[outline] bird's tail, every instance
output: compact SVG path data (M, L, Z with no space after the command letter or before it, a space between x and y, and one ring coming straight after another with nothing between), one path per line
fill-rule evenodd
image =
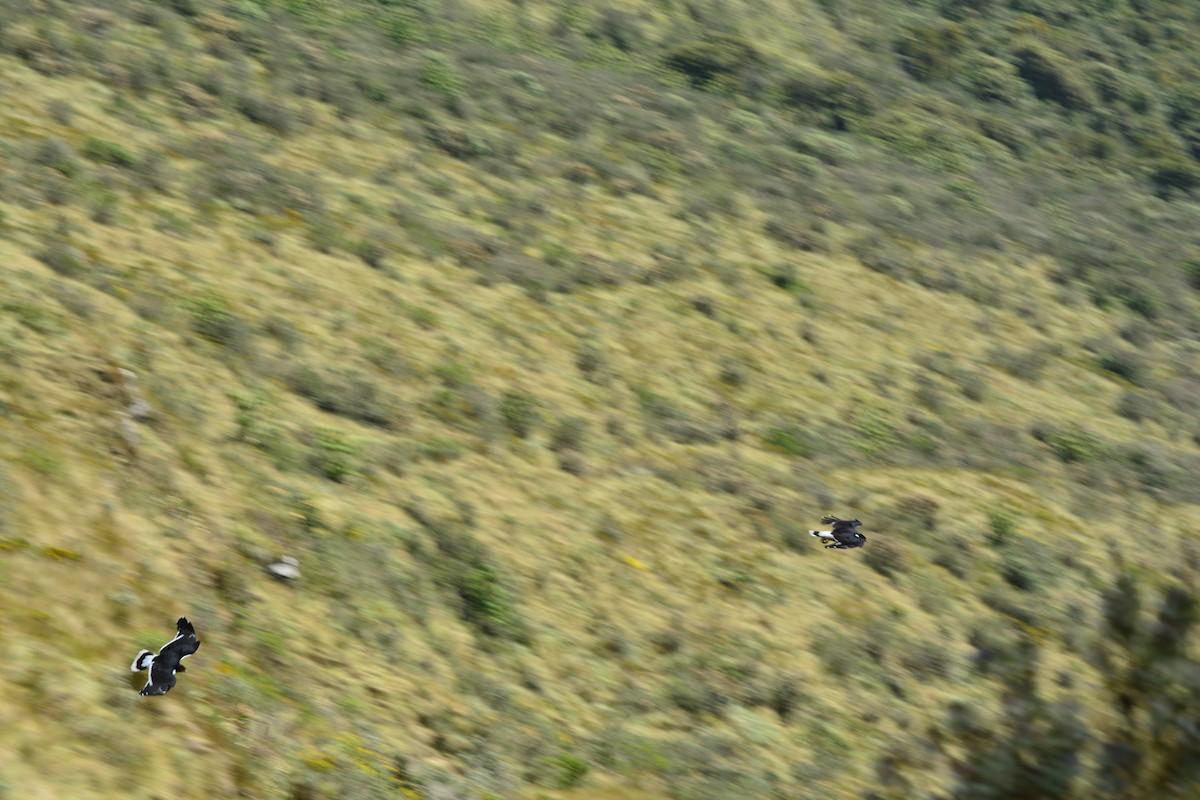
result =
M824 531L810 530L809 532L811 536L830 540L834 539L832 531Z
M136 672L142 670L149 669L154 659L153 653L148 650L141 650L136 657L131 666L131 672Z

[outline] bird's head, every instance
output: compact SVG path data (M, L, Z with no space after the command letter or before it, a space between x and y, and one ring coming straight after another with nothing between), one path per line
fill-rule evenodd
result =
M862 524L860 520L856 519L852 520L851 520L849 524L855 527L857 527L861 525Z

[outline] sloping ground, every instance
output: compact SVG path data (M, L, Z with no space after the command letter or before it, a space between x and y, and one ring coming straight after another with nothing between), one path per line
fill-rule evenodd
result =
M990 638L1010 629L1039 643L1044 698L1079 701L1091 729L1118 725L1096 657L1102 594L1120 571L1153 586L1195 576L1196 453L1188 295L1161 296L1177 316L1167 321L1135 303L1100 306L1089 285L1062 279L1062 262L1020 247L986 250L877 230L842 204L887 156L862 140L735 108L721 97L596 67L570 86L571 67L531 48L520 74L505 73L514 115L540 120L589 85L597 117L575 142L568 119L524 130L481 111L489 93L428 52L406 50L423 91L369 110L338 108L338 87L282 97L264 93L281 72L245 16L141 8L69 9L70 24L102 30L95 44L25 18L6 29L4 133L12 159L1 177L0 401L0 776L12 797L496 797L631 798L946 796L969 743L948 734L948 708L977 707L983 728L1000 725L1002 686L986 668ZM125 666L138 648L160 645L179 613L195 621L203 646L169 697L146 701ZM826 511L863 517L871 544L861 552L825 552L804 533ZM1155 248L1195 212L1184 203L1145 197ZM303 579L283 586L262 570L281 553L300 557ZM803 133L816 156L773 150L771 126ZM774 206L770 189L825 205L825 219ZM171 48L170 77L127 60ZM896 195L884 218L920 220L911 203ZM139 396L154 410L141 422L121 417ZM1097 771L1095 744L1081 751L1084 775ZM991 151L980 157L1004 170L1021 166ZM739 161L730 140L764 149ZM1130 532L1149 530L1154 546L1139 547ZM927 175L898 165L890 181Z

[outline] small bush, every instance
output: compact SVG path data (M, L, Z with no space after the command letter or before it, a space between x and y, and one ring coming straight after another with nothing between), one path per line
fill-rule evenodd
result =
M421 83L438 93L450 97L457 97L463 94L466 84L450 57L440 52L432 51L425 54L423 63L419 75Z
M53 137L48 137L39 142L31 157L34 163L56 170L68 178L76 177L81 169L72 147L64 140Z
M46 108L48 115L57 123L66 127L71 124L75 112L72 104L64 100L56 99L48 102Z
M931 531L937 527L937 515L940 509L940 504L934 499L924 495L913 494L900 497L894 503L892 507L892 513L912 530L924 530Z
M975 97L985 101L1011 104L1016 102L1025 91L1022 81L1015 67L1007 61L980 53L973 56L959 75L958 80Z
M411 8L390 6L385 8L379 19L379 24L386 39L393 44L402 47L421 40L422 36L419 25L418 14Z
M1029 41L1014 48L1013 56L1019 75L1031 88L1038 99L1051 101L1071 110L1087 109L1094 104L1094 98L1089 85L1078 75L1064 57L1040 43Z
M542 414L538 400L530 393L520 390L513 390L503 393L498 408L502 420L512 433L521 438L527 438L541 422Z
M1154 398L1144 392L1127 390L1122 395L1115 409L1119 415L1133 421L1138 422L1154 419L1160 411L1159 404Z
M784 103L792 108L814 114L819 124L838 129L847 127L849 120L869 115L873 109L874 101L870 90L864 82L846 72L799 72L785 78L780 85L780 92Z
M458 592L464 603L464 617L489 635L504 635L512 628L514 615L505 590L494 565L482 563L473 566L461 574L457 587Z
M815 451L815 444L809 431L797 423L784 422L770 428L763 434L762 439L765 445L770 448L794 457L811 458Z
M985 114L979 116L976 122L980 132L986 137L1002 145L1015 155L1021 157L1033 149L1034 141L1028 130L1007 116L999 114Z
M909 571L910 567L908 552L904 545L893 538L889 538L885 535L872 537L863 551L863 560L866 565L876 572L890 579L894 580L897 575Z
M359 372L351 370L335 370L323 372L305 364L299 364L284 374L284 381L293 392L312 401L321 410L381 428L392 428L396 423L398 415L390 399L379 389L378 385Z
M950 676L953 665L953 657L944 643L926 641L908 642L899 654L899 661L909 672L922 681L944 679Z
M1001 566L1001 576L1007 584L1022 592L1041 592L1057 583L1061 566L1042 550L1014 547L1005 549Z
M517 641L528 641L528 625L517 611L512 599L512 591L502 574L501 567L489 549L475 538L467 528L452 526L427 519L420 513L417 518L433 537L437 550L434 566L440 583L453 591L459 603L459 612L463 619L485 635Z
M559 452L582 449L588 434L589 426L586 420L578 417L565 417L559 420L551 436L550 449Z
M587 762L569 753L561 753L557 755L540 757L535 767L536 781L541 785L556 789L563 790L574 788L582 783L590 768Z
M897 43L895 48L905 69L918 80L926 81L947 76L953 70L958 56L964 49L967 38L962 27L955 22L943 22L919 25L909 28Z
M232 309L226 300L214 291L188 298L186 305L191 317L191 329L204 338L237 353L247 353L252 343L250 328Z
M289 134L297 128L295 114L283 102L272 96L252 92L239 95L234 100L233 104L236 110L249 120L278 134Z
M55 237L51 239L37 257L57 274L67 277L78 277L87 272L89 268L86 262L86 258L82 251L70 244L67 240Z
M679 45L666 54L665 63L669 68L683 74L697 88L706 88L723 78L727 78L760 62L761 58L755 48L743 39L734 36L718 34L706 40L696 40Z
M1106 456L1110 449L1098 436L1078 426L1064 427L1049 425L1035 424L1031 430L1033 437L1047 445L1063 463L1078 463L1098 460Z
M1147 366L1143 357L1135 351L1112 347L1098 354L1096 362L1098 367L1102 370L1139 386L1143 384L1147 377Z
M333 429L324 428L317 431L312 437L308 457L308 464L316 474L339 483L347 482L358 473L358 469L356 457L358 449L339 432Z
M623 52L631 52L643 42L644 35L638 20L633 14L613 8L604 8L588 33L592 38L605 41Z
M1017 516L1013 511L1007 508L995 508L987 512L988 530L985 537L991 546L1002 546L1010 542L1017 532Z
M1150 167L1149 178L1156 195L1164 199L1171 199L1181 195L1188 195L1200 187L1200 166L1193 161L1180 158L1165 158L1154 162Z
M494 147L487 137L475 131L462 127L449 125L431 124L426 126L426 134L430 142L453 157L465 160L475 159L490 155L494 152Z
M698 679L694 676L679 676L671 681L666 692L673 705L692 715L708 714L719 716L724 712L730 701L728 694L710 680Z
M135 166L137 160L133 154L121 144L94 137L89 137L83 142L82 154L90 160L123 168L129 168Z
M1053 352L1043 347L1036 347L1023 351L1013 351L1003 347L999 347L989 352L989 360L997 367L1014 376L1031 383L1036 383L1040 380L1045 369L1048 365Z
M764 231L773 238L795 249L806 252L819 251L824 249L824 238L820 232L814 229L814 225L806 224L804 220L786 219L770 219L764 225Z
M592 344L586 343L579 350L576 355L575 364L579 370L590 377L604 370L607 366L607 362L603 353L599 348Z
M422 457L438 462L446 462L455 460L463 456L466 452L466 448L457 441L444 437L435 437L424 441L419 445L418 454Z

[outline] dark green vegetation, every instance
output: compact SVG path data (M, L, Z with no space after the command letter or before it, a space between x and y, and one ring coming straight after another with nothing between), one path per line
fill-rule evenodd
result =
M1200 559L1200 302L1200 12L1183 2L1027 0L549 3L113 0L101 4L0 0L0 683L0 789L18 797L499 798L1194 798L1197 788L1195 586ZM123 664L180 612L196 621L206 645L166 704L138 703ZM805 532L826 511L864 518L867 550L827 554ZM285 587L261 570L282 552L300 556L304 578ZM62 682L47 680L47 650L71 666Z

